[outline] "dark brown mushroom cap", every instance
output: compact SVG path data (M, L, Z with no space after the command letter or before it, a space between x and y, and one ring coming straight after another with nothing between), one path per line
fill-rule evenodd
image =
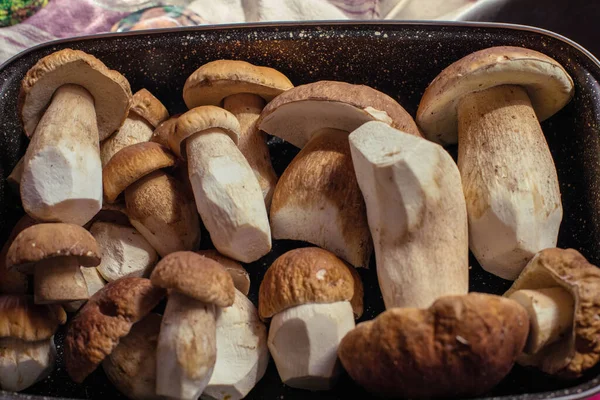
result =
M67 317L63 308L59 304L40 305L36 305L32 297L25 295L0 295L0 338L13 338L25 341L38 341L48 339L54 335L59 326L66 323Z

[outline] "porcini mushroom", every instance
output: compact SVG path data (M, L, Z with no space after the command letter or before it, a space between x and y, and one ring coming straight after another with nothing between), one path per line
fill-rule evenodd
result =
M338 352L342 364L353 380L377 396L399 398L430 398L441 397L464 398L483 394L499 383L509 372L525 344L529 327L527 313L517 302L498 296L476 293L466 295L441 297L427 309L405 308L388 309L373 320L361 323L342 339Z
M600 359L600 324L598 316L600 315L600 270L586 260L584 256L574 249L549 248L541 251L535 255L505 294L505 296L515 300L522 304L529 314L530 324L529 338L524 353L516 360L519 364L536 367L546 373L570 379L580 377L584 372L597 364Z
M215 307L229 307L234 303L235 289L231 277L218 262L193 252L176 252L168 255L158 263L151 276L152 284L171 290L163 317L157 347L157 371L156 394L179 399L197 399L209 383L216 360L216 342Z
M31 139L25 155L20 190L23 206L26 212L41 221L63 222L85 225L102 207L102 171L99 149L99 140L105 139L122 125L127 115L131 100L131 92L128 81L119 73L109 69L97 58L78 50L64 49L51 54L38 61L27 73L22 82L18 103L20 117L26 135Z
M294 86L284 74L272 68L253 65L245 61L235 60L216 60L203 65L187 78L183 91L183 97L188 108L192 108L205 105L221 106L232 113L240 122L240 135L238 145L240 151L248 161L257 178L268 210L277 178L272 166L264 132L257 128L256 122L265 104L284 91Z
M0 295L0 389L10 391L20 391L47 377L54 367L56 355L56 350L53 337L59 326L66 322L66 314L60 305L35 305L31 296L21 295Z
M226 110L213 106L201 106L184 113L178 118L174 135L170 136L170 147L176 154L181 155L184 147L188 165L189 176L199 214L217 250L221 253L242 262L253 262L268 253L271 248L271 235L267 213L258 181L247 161L236 146L239 137L240 127L238 120Z
M21 217L12 230L0 253L0 294L24 294L28 293L29 282L26 274L20 272L14 269L8 268L7 263L7 257L8 251L12 243L19 233L31 226L38 223L28 215L26 214L22 217Z
M375 121L366 123L354 131L349 138L356 177L367 207L368 222L375 246L377 275L386 308L399 307L427 308L440 296L467 294L469 281L467 212L461 184L460 174L452 157L439 145L414 135L410 135L397 130L382 122Z
M250 278L248 273L244 267L240 263L225 256L212 249L210 250L203 250L197 251L198 254L212 259L220 263L232 277L235 288L247 296L250 288Z
M89 298L102 289L106 284L106 282L100 274L97 268L95 267L88 268L84 267L80 267L81 272L83 276L87 289L88 294ZM74 313L78 311L86 302L86 300L79 300L77 301L69 302L63 304L64 309L68 312Z
M263 111L257 123L258 128L283 139L302 150L282 174L274 192L270 215L273 238L300 240L309 242L332 252L356 267L367 267L373 247L368 226L364 201L356 181L347 139L349 133L364 123L373 120L380 120L411 134L419 135L417 127L409 114L392 98L370 87L331 81L320 81L287 90L270 102Z
M491 47L471 54L450 65L430 84L423 96L417 112L417 121L426 138L443 144L458 143L458 166L461 173L468 213L471 250L484 269L504 279L514 280L534 254L543 249L555 246L563 213L556 169L539 122L551 117L571 100L574 91L573 80L558 62L536 51L515 47Z
M198 216L193 203L181 183L160 169L173 166L175 162L175 156L161 145L151 142L143 142L123 148L113 156L103 171L104 190L108 202L114 202L121 192L125 191L125 201L127 213L131 223L137 230L154 248L163 257L172 252L192 249L200 242L200 229Z
M326 390L332 387L341 371L337 356L337 350L340 340L355 327L354 319L362 309L362 299L353 299L362 294L362 290L355 290L356 283L363 287L360 281L356 282L349 266L330 252L314 247L289 250L277 259L268 269L260 286L259 293L259 314L262 320L272 318L268 338L268 345L282 382L290 387L314 390ZM353 303L358 306L353 309Z
M123 124L118 131L101 143L100 148L100 154L103 168L117 152L123 148L134 144L149 141L153 134L154 130L158 125L169 117L168 111L160 101L146 89L141 89L133 95L131 108Z

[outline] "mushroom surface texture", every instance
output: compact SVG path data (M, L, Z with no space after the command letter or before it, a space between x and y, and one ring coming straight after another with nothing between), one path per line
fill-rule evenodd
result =
M249 164L237 147L240 129L239 122L232 113L214 106L201 106L188 111L178 118L175 134L170 137L170 146L175 153L180 154L185 146L184 158L188 161L188 171L198 211L215 247L219 252L236 260L249 263L257 260L271 250L271 233L264 200L258 181Z
M333 386L341 372L337 356L337 348L342 338L355 327L354 316L359 317L362 310L362 298L355 298L363 294L361 281L359 290L354 290L357 283L349 265L345 263L330 252L316 247L294 249L282 255L268 268L259 290L259 314L262 319L272 318L269 330L268 345L282 382L291 387L312 390L327 390Z
M7 257L8 251L12 243L19 233L31 226L37 224L37 222L25 213L17 222L13 228L7 240L4 244L0 253L0 294L28 294L29 283L27 275L14 269L8 268L7 263Z
M377 274L386 309L394 307L406 307L427 308L440 296L467 294L469 279L467 212L458 169L452 157L439 145L419 137L401 132L382 122L373 121L364 124L349 135L350 147L358 184L366 203L368 222L375 245Z
M216 323L215 307L228 307L234 304L235 290L232 279L223 266L214 260L189 251L182 251L169 254L158 263L151 276L152 283L170 291L159 334L156 359L157 367L156 394L173 398L196 400L202 393L210 381L216 361L217 354Z
M95 267L89 268L84 267L80 267L81 272L83 276L87 289L89 298L102 289L106 284L106 282ZM62 304L64 308L67 312L76 312L85 304L86 300L81 300Z
M212 249L208 250L201 250L196 252L199 254L212 259L220 263L232 277L235 288L241 292L246 296L248 295L250 287L250 278L248 273L244 267L238 262L221 254L215 250Z
M83 225L91 219L102 206L102 171L98 141L108 137L123 124L129 110L131 101L131 92L128 81L119 73L109 69L97 58L78 50L65 49L53 53L39 60L27 73L22 82L18 102L18 112L26 134L31 139L24 158L20 189L23 206L26 212L39 220L51 222L65 222Z
M469 221L470 248L484 269L504 279L514 280L534 254L543 249L555 247L563 212L556 168L539 122L548 118L565 106L573 98L574 88L572 79L559 63L547 56L535 51L518 47L492 47L471 54L450 65L438 75L425 91L417 112L417 122L426 138L444 144L458 143L458 166L461 174Z
M543 250L535 255L504 296L517 300L524 305L529 314L531 327L526 351L516 360L519 364L536 367L546 373L569 379L578 378L586 371L595 366L600 359L600 273L600 269L587 261L585 257L573 249L564 249L552 248Z
M463 398L483 394L499 383L508 373L525 345L529 326L527 312L515 301L498 296L476 293L466 295L441 297L427 309L405 308L388 309L373 320L361 323L343 338L338 351L341 362L351 378L370 392L379 396L399 398L424 398L447 397Z

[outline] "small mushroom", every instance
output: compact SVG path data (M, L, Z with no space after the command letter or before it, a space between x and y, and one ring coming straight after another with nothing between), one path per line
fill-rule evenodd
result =
M26 274L20 272L14 269L8 268L7 263L7 256L9 248L19 233L31 226L38 223L28 215L26 214L22 217L21 217L12 230L0 253L0 294L28 294L29 282Z
M51 54L38 61L27 73L22 82L18 103L20 117L26 135L31 139L25 155L20 187L21 198L25 211L37 220L53 222L57 221L85 225L102 207L102 169L98 142L108 137L122 125L127 115L131 100L131 90L126 78L117 72L109 69L98 59L79 50L65 49Z
M161 145L151 142L143 142L123 148L113 156L103 171L104 190L108 202L114 202L121 192L125 191L126 211L131 223L137 230L154 248L163 257L172 252L193 249L200 242L200 229L198 215L194 207L193 201L187 194L182 184L160 169L173 166L175 162L175 156Z
M428 139L444 144L458 143L458 166L461 173L468 214L471 250L484 269L504 279L515 280L532 256L541 250L555 246L563 213L556 169L539 122L547 119L564 107L573 98L574 88L572 79L558 62L538 52L518 47L493 47L470 54L454 63L441 72L425 91L417 112L417 122Z
M56 356L56 350L53 337L59 326L66 322L66 314L60 305L35 305L31 296L21 295L0 295L0 389L17 392L26 389L35 383L47 377L54 367Z
M83 228L75 224L57 223L41 223L29 227L18 234L8 250L7 259L7 267L25 273L34 275L34 292L36 304L61 303L88 299L89 295L87 285L79 267L95 267L101 262L97 243L91 234Z
M260 286L259 293L259 316L264 320L272 317L268 339L268 346L275 362L280 377L284 384L296 388L315 390L326 390L332 387L341 371L337 356L337 348L342 338L355 327L354 319L360 317L362 310L362 283L354 277L351 268L333 254L325 250L313 247L290 250L278 258L268 269ZM359 290L354 289L359 284Z
M458 169L452 157L439 145L419 137L401 132L382 122L375 121L364 124L349 135L350 145L357 181L366 203L369 226L374 242L378 280L386 308L399 307L428 307L440 296L467 294L469 281L469 250L467 212Z
M255 261L266 254L271 250L271 234L268 217L259 184L249 164L237 147L240 125L235 116L223 109L213 106L201 106L188 111L178 118L174 134L170 138L171 149L178 155L184 154L188 161L188 171L198 211L215 247L219 252L232 258L247 263Z
M103 288L106 284L106 282L100 274L96 267L88 268L84 267L80 267L81 272L83 276L88 292L88 296L92 296ZM68 312L74 313L78 311L86 302L86 300L80 300L62 304L64 308Z
M229 307L234 303L235 289L231 277L218 262L193 252L172 252L158 263L151 276L152 284L171 290L163 317L157 347L157 371L156 394L179 399L198 399L208 384L214 369L217 354L216 341L216 322L215 307Z
M141 89L133 95L131 108L127 117L120 129L107 139L100 144L100 154L103 168L117 152L123 148L134 144L149 141L153 134L154 130L158 125L169 117L168 111L160 101L146 89Z
M498 296L476 293L466 295L441 297L427 309L405 308L388 309L373 320L361 323L342 339L338 352L341 362L351 378L370 392L382 397L405 398L433 398L437 397L464 398L483 394L499 383L509 372L525 344L529 326L527 313L517 302Z
M166 291L152 285L149 279L134 277L125 277L113 282L109 283L89 300L72 320L68 327L65 339L64 352L66 371L74 382L80 383L102 363L105 358L113 352L118 345L120 340L128 334L134 324L144 318L166 295Z
M196 253L214 260L220 263L232 277L235 288L247 296L250 288L250 278L248 273L244 267L238 262L220 254L215 250L201 250Z
M519 364L536 367L546 373L569 379L578 378L586 371L596 365L600 359L600 272L599 268L587 261L577 250L551 248L543 250L535 255L505 294L505 296L515 300L522 304L528 312L530 321L530 330L525 352L516 360Z
M239 121L241 127L238 148L247 160L257 178L262 191L267 209L270 205L277 178L271 162L265 133L257 128L256 122L265 104L284 91L294 87L290 80L277 70L267 67L256 66L245 61L233 60L216 60L203 65L194 72L186 81L183 92L183 96L188 108L192 108L205 105L221 106L232 113Z
M348 134L367 121L380 120L406 132L419 136L418 130L411 116L392 98L368 86L329 81L320 81L287 90L270 102L264 109L257 123L259 128L302 149L279 179L274 193L270 211L272 233L274 239L289 239L306 241L332 252L356 267L367 267L373 247L368 225L364 201L356 180L348 142Z

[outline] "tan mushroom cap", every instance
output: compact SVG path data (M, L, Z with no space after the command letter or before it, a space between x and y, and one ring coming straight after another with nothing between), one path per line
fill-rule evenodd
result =
M360 323L341 340L338 352L342 364L353 380L374 394L397 398L420 398L443 397L464 398L484 393L496 385L511 369L526 342L529 326L527 313L517 302L498 296L476 293L460 296L447 296L437 299L429 309L399 308L389 309L371 321Z
M203 65L188 77L184 85L183 94L184 100L188 108L204 105L213 105L218 106L228 96L241 93L249 93L261 96L267 103L284 91L294 87L287 77L280 72L272 68L253 65L245 61L231 60L216 60Z
M235 297L235 291L232 278L221 264L209 258L190 251L181 251L172 253L163 258L156 266L150 278L154 285L168 289L174 290L194 299L221 307L228 307L232 305Z
M29 227L38 223L37 221L32 218L27 214L24 214L13 227L7 240L2 247L0 254L0 293L7 294L25 294L28 292L29 280L26 275L14 269L8 268L7 261L7 257L8 251L15 238L24 230Z
M343 301L349 301L353 307L354 314L358 317L362 312L362 283L360 283L360 290L356 294L355 287L356 283L348 265L338 258L331 252L315 247L308 247L289 251L277 258L267 271L259 288L259 315L261 319L265 320L284 310L295 306L312 303L331 303Z
M166 147L166 148L170 148L169 141L169 137L173 135L176 128L177 120L181 114L177 114L170 117L166 120L161 123L156 127L150 140L152 142L154 142Z
M78 50L65 49L53 53L39 60L27 73L22 82L18 102L19 115L27 137L32 136L38 123L50 102L56 89L65 84L75 84L83 87L90 92L94 98L97 122L100 140L104 140L121 127L127 116L131 103L132 94L129 83L125 77L118 72L110 69L94 56Z
M144 142L128 146L122 149L113 156L103 169L103 183L105 196L108 202L114 202L122 191L123 191L129 186L143 177L157 170L175 165L176 158L168 149L154 142Z
M577 378L584 372L597 364L600 359L600 300L600 269L587 261L585 257L573 249L567 249L549 248L537 253L524 269L504 296L508 297L516 291L523 289L536 289L556 287L562 287L573 296L575 305L574 322L570 332L556 342L542 349L533 356L523 355L524 364L536 366L546 373L561 376L567 378Z
M216 261L222 265L231 276L234 284L235 288L247 296L250 288L250 280L249 275L245 268L238 262L228 257L223 255L213 248L208 250L201 250L197 251L198 254Z
M561 65L553 59L536 51L519 47L499 46L475 52L455 62L442 71L431 83L423 95L417 112L416 121L427 139L444 144L452 144L457 142L457 106L462 97L471 93L502 85L520 85L526 89L538 119L543 122L561 109L572 99L574 92L574 84L572 79Z
M32 297L25 295L0 295L0 338L13 338L25 341L38 341L48 339L54 335L60 325L66 324L67 316L64 310L61 306L56 304L44 305L36 305Z
M151 125L155 128L161 123L169 118L169 113L165 106L150 92L144 88L134 93L132 100L132 104L130 112L133 112L146 120Z
M182 146L187 138L197 133L210 129L218 128L223 130L234 142L237 146L241 130L239 122L237 118L227 110L214 106L201 106L192 109L183 114L178 118L174 132L169 138L169 143L172 150L179 156L185 155L184 147Z
M104 288L91 297L71 322L68 328L65 340L65 363L68 374L75 382L80 383L112 352L119 343L120 338L128 334L133 324L145 317L162 299L166 295L166 291L153 285L149 279L133 277L125 277L107 284Z
M29 227L19 233L8 250L7 259L7 266L29 274L33 273L35 264L45 260L62 257L75 257L81 267L93 267L100 264L100 252L95 239L89 232L79 225L64 223L41 223Z
M378 120L388 123L393 127L407 133L421 136L415 122L405 109L391 97L377 90L365 85L357 85L335 81L319 81L313 83L302 85L284 92L265 106L257 122L259 129L278 137L300 148L304 147L312 137L314 133L324 128L330 128L351 132L367 121Z

